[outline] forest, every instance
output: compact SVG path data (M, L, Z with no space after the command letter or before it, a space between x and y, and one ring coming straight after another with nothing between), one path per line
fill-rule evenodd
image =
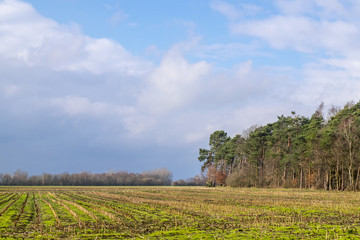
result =
M207 186L224 185L238 187L277 187L310 188L330 190L360 190L360 102L355 104L351 102L342 107L330 107L325 117L323 102L315 111L310 118L298 115L292 111L290 116L278 116L277 121L263 126L254 126L231 138L223 131L216 131L210 135L209 144L209 149L199 149L199 155L198 159L202 164L202 172L208 177Z

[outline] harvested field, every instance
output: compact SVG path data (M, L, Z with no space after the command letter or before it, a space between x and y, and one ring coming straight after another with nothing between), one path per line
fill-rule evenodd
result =
M354 192L333 192L286 189L245 189L190 187L0 187L0 238L69 239L205 239L237 239L241 238L270 239L288 238L297 239L319 238L324 239L353 239L360 238L360 193Z

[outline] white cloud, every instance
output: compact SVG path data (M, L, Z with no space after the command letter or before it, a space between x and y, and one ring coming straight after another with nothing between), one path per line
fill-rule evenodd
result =
M145 50L145 54L149 56L161 57L163 53L156 45L152 45L148 46Z
M113 72L126 75L135 76L141 75L147 72L151 69L151 64L139 58L134 56L123 48L120 44L109 39L95 39L82 34L76 26L62 26L52 20L43 17L34 10L31 5L19 1L14 0L0 2L0 43L0 52L3 56L22 59L30 65L42 66L46 66L56 70L87 71L95 73Z
M341 69L342 71L347 73L349 78L356 78L360 79L360 61L358 58L354 58L351 56L352 57L344 58L334 58L322 59L320 62L327 66L331 67L333 69Z
M108 112L107 105L101 102L91 103L87 98L74 96L67 96L63 98L55 98L51 100L51 104L59 108L61 108L61 110L67 114L72 115L77 115L87 113L92 113L96 115L101 115L107 112Z
M222 1L213 1L210 6L215 10L219 12L227 17L231 20L235 20L239 18L241 15L240 11L234 6L226 2Z
M294 71L282 71L288 67L294 69L290 62L288 66L270 66L268 70L280 69L286 86L279 90L274 87L274 95L293 103L299 108L303 105L312 108L322 102L329 104L341 105L350 100L358 100L358 93L360 89L360 73L359 69L360 63L358 59L360 52L360 29L358 11L360 7L360 3L355 1L321 0L296 0L292 1L278 0L275 4L281 12L258 16L249 20L235 20L229 19L229 28L232 33L239 36L248 36L260 39L267 43L269 47L258 45L254 51L273 54L274 47L286 54L288 50L294 50L299 53L294 56L294 60L300 56L304 62L304 66L297 65L298 81L288 82L294 76ZM281 86L281 82L278 82L274 85ZM241 9L237 7L234 11ZM289 62L293 61L289 57Z
M23 52L27 49L39 46L43 38L47 35L51 35L54 33L49 31L49 29L53 29L59 26L55 22L49 19L46 19L39 15L37 13L31 6L25 3L17 1L2 1L0 4L0 32L1 36L0 53L4 56L11 56L15 57Z
M323 102L328 105L343 105L352 100L359 101L360 83L360 72L356 66L360 66L359 61L349 60L330 59L332 60L325 60L321 63L317 64L308 64L304 69L304 81L300 87L295 90L291 98L297 101L300 101L310 106L312 106Z
M112 24L116 24L125 20L128 18L128 14L125 13L121 10L117 10L112 16L110 19L110 21Z
M220 43L210 44L205 44L199 43L194 47L192 48L191 55L198 57L196 58L213 60L221 62L226 60L233 59L237 60L245 56L250 57L261 56L265 56L269 54L259 51L259 44L255 42L247 43L243 43L233 42L224 44Z
M117 72L122 73L127 75L136 76L142 75L148 72L151 68L151 64L145 62L140 59L133 56L128 52L119 44L112 41L108 39L88 39L87 43L85 46L85 50L87 53L87 59L84 61L79 61L79 62L69 66L69 68L78 69L83 69L94 73L113 72Z
M181 55L176 48L169 51L163 58L161 64L149 76L145 87L139 98L139 105L146 111L157 114L158 113L163 113L180 108L191 102L191 101L195 96L200 86L199 84L208 73L210 69L210 65L203 61L192 64L186 61Z
M141 139L142 140L147 139L147 135L155 134L152 138L154 142L157 142L160 136L154 133L156 132L156 119L150 116L145 115L141 115L143 114L137 112L137 113L127 116L123 118L123 123L127 131L123 137L127 139L128 140L136 139L137 140Z
M240 63L234 66L234 71L237 77L241 77L239 78L245 77L250 73L252 68L252 63L253 63L250 59L249 61L242 63Z
M194 142L198 142L202 140L207 138L208 136L208 132L206 131L202 131L204 132L191 132L186 135L186 142L190 143Z
M134 111L132 107L121 106L117 106L109 103L103 102L91 102L88 98L84 97L76 96L68 96L55 98L50 99L50 105L51 105L59 109L66 114L72 116L83 115L83 114L87 115L91 115L100 117L113 116L115 115L122 116L131 114Z
M239 4L235 6L219 1L212 2L212 8L227 16L233 34L227 42L212 43L210 39L203 40L195 34L197 23L177 21L189 29L190 40L174 44L165 54L160 45L151 45L146 52L162 59L159 64L149 63L127 51L119 42L105 38L94 38L84 35L76 25L61 25L40 15L28 4L17 1L0 1L0 75L0 88L2 121L13 124L13 130L33 125L28 116L32 116L33 123L42 120L35 132L47 124L49 133L55 132L63 137L58 143L66 144L64 140L76 138L73 142L92 141L104 148L130 146L161 146L191 146L191 151L200 143L206 143L210 133L221 128L233 135L255 124L263 124L276 120L276 115L307 109L311 110L322 101L331 105L357 98L360 89L359 52L360 34L357 22L349 21L335 0L325 6L323 1L313 0L302 4L297 0L292 7L284 1L277 2L282 14L242 20L245 16L258 12L260 8ZM262 66L272 53L275 61L282 57L270 48L264 49L263 41L271 47L283 50L289 49L309 53L301 56L310 56L313 63L304 66L282 65ZM333 12L344 17L340 19L326 18ZM312 15L317 8L323 9L321 15ZM242 35L249 36L243 41ZM259 62L259 56L265 56Z
M295 0L291 1L285 0L279 0L275 2L279 8L284 14L289 15L303 15L309 14L318 16L322 18L330 18L347 17L348 13L342 3L337 0Z
M305 17L276 16L263 20L258 20L243 22L239 22L231 26L232 33L243 34L254 36L262 39L268 42L273 47L280 49L294 49L303 52L310 52L320 50L325 50L336 53L344 51L350 51L350 46L357 46L359 45L356 39L360 38L359 30L357 27L350 23L342 21L336 21L332 22L326 21L318 21Z
M130 20L129 18L130 18L129 14L123 11L120 7L120 6L119 2L116 2L116 3L112 5L110 4L105 4L105 8L110 12L111 12L111 16L109 19L110 24L114 25L115 26L119 24L120 23L125 23L128 25L126 26L135 27L137 26L137 23Z
M312 10L314 2L313 0L295 0L291 1L285 0L277 0L276 3L276 4L281 11L285 14L290 15L299 15Z

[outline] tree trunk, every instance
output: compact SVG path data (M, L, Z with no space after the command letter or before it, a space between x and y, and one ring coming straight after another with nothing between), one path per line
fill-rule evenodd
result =
M326 170L326 175L325 173L326 177L326 178L324 182L324 190L329 190L327 188L329 181L329 177L328 170Z
M348 170L349 176L349 187L351 191L353 188L353 183L352 170L352 166L350 165Z
M336 174L335 173L336 181L336 190L338 191L339 190L339 186L340 182L339 181L339 159L337 156Z
M353 183L353 167L352 169L353 165L352 148L352 143L349 139L348 141L349 157L349 183L351 190L354 188Z
M357 170L356 182L355 183L354 192L357 188L358 190L359 185L358 182L359 184L359 179L360 169L360 165Z
M341 166L342 168L342 179L341 186L342 184L341 190L344 190L344 170L343 161L341 165L343 166Z
M308 177L309 187L308 187L310 190L311 186L311 172L310 161L309 164L309 179Z
M285 186L286 182L286 166L285 164L282 178L283 184L283 188Z
M301 166L300 167L300 180L299 178L300 182L299 180L300 188L301 190L302 187L302 180L303 176L302 178L303 172L303 170Z

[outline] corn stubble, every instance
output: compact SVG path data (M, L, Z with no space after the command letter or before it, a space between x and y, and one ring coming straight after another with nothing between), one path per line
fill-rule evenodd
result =
M319 238L324 239L351 239L360 237L359 219L360 215L360 193L354 192L333 192L292 189L266 189L246 188L242 189L224 188L182 187L0 187L0 238L33 239L191 239L239 239L243 238L268 239L288 238L297 239Z

